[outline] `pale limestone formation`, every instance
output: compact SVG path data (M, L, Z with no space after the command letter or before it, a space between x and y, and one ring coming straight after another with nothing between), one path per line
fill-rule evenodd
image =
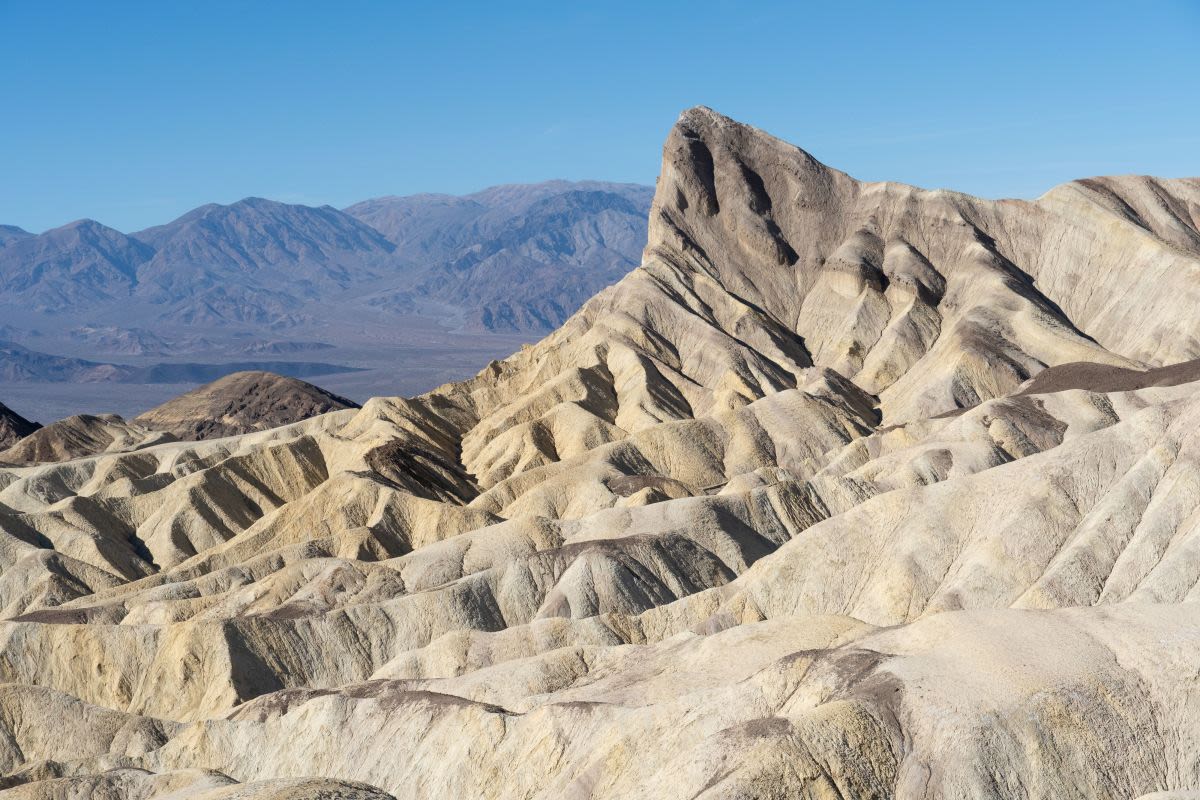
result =
M325 797L668 798L1185 798L1200 787L1200 375L1195 365L1149 370L1200 356L1194 312L1200 289L1200 182L1131 178L1078 181L1033 202L996 202L890 184L860 184L784 143L704 109L689 110L668 137L644 265L594 299L550 337L469 379L415 399L384 398L277 429L0 471L0 760L11 797Z

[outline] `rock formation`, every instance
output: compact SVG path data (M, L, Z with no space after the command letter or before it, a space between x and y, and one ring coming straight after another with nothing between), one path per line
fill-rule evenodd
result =
M252 432L286 425L336 410L359 408L358 404L300 380L263 371L244 371L230 374L173 399L138 416L133 422L151 429L167 432L182 440L200 440Z
M41 425L26 419L2 404L0 404L0 449L7 448L37 430Z
M642 266L592 300L549 337L468 379L416 398L384 398L270 430L0 471L0 770L17 796L242 796L597 798L1133 797L1200 789L1200 557L1200 373L1184 362L1199 358L1200 179L1104 178L1069 183L1034 201L992 201L892 184L862 184L765 134L699 107L684 113L668 137Z
M176 437L127 422L115 414L75 415L39 428L0 452L0 463L23 465L64 461L107 452L123 452L165 442L174 441Z

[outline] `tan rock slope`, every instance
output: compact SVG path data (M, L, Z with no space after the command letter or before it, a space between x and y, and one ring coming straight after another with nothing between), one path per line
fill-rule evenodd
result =
M667 140L643 266L591 301L552 336L467 380L414 399L392 398L255 433L0 471L0 770L13 796L392 797L604 798L1137 797L1200 789L1200 373L1184 362L1200 356L1194 310L1200 287L1200 181L1122 177L1067 183L1036 201L991 201L897 185L859 183L782 142L702 108L685 112Z
M12 465L25 465L63 461L108 452L122 452L176 440L175 436L127 422L115 414L97 415L74 415L36 430L0 452L0 463Z
M167 432L182 440L202 440L251 432L289 424L331 411L360 407L354 402L297 379L263 371L246 371L233 373L175 398L136 417L134 423L156 430Z

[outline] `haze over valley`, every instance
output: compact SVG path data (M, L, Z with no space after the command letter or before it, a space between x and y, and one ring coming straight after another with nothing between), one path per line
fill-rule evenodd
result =
M106 401L105 410L132 416L185 389L238 370L265 370L303 378L322 377L321 384L362 401L373 395L416 394L453 379L464 378L558 326L592 294L623 276L639 262L652 188L626 184L554 181L540 184L501 186L466 196L428 195L376 198L339 211L251 198L226 206L207 204L167 224L125 235L90 219L78 221L36 235L7 225L0 240L0 376L11 387L5 398L18 410L44 421L96 409L96 400ZM108 384L98 394L75 384Z

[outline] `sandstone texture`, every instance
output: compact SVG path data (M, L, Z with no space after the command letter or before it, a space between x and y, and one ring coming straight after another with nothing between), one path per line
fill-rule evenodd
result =
M684 113L668 137L642 266L587 303L556 332L470 379L415 398L384 398L267 430L0 470L0 798L116 797L294 798L1185 798L1200 788L1200 375L1190 362L1200 357L1200 179L1096 178L1063 185L1035 201L985 201L950 192L858 182L767 134L698 107Z

